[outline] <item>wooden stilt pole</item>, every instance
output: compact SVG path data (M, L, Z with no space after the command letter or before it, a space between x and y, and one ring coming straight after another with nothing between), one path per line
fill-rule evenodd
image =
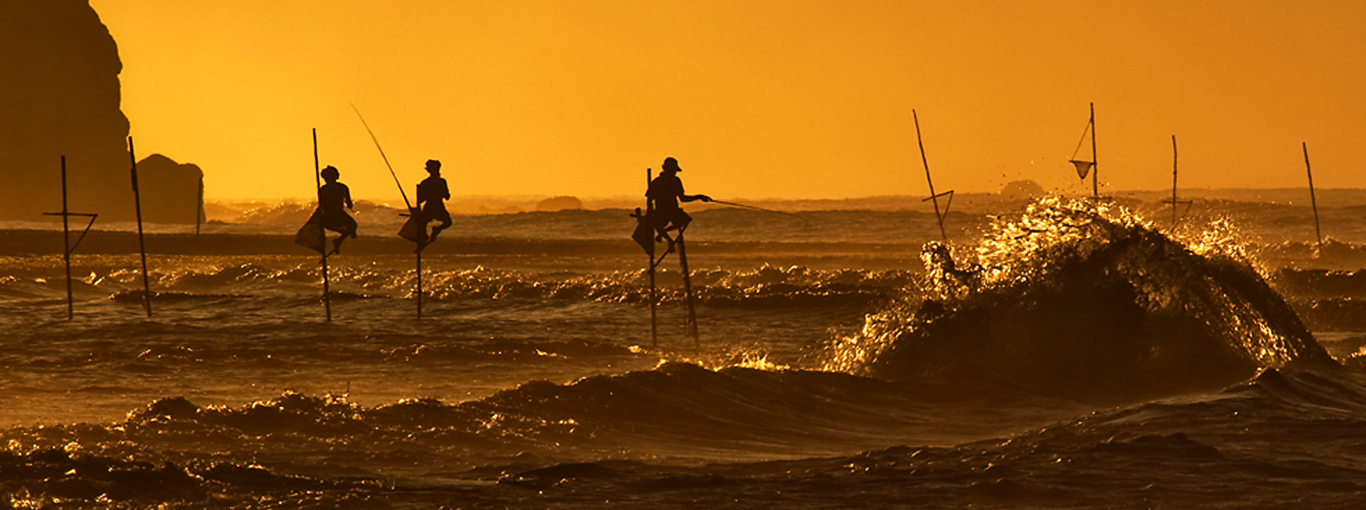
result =
M142 275L144 284L143 303L149 319L152 315L151 296L147 266L143 224L140 205L140 195L137 171L137 165L134 147L133 139L130 135L128 139L131 164L131 178L135 201L136 216L141 260Z
M332 321L330 302L329 275L327 260L328 256L326 237L326 229L319 229L320 235L320 243L323 253L321 264L323 283L323 299L326 317L326 321ZM313 152L315 163L315 182L318 192L318 213L321 214L322 200L320 169L316 128L313 128L312 132L313 144Z
M946 192L942 194L936 194L934 188L930 171L925 153L916 111L913 108L913 117L916 129L918 143L924 166L930 193L930 197L921 201L933 201L935 213L942 238L947 242L947 236L944 224L944 220L951 202L953 194L952 190ZM949 198L949 202L941 213L937 199L946 194Z
M686 326L689 334L693 337L694 341L695 347L700 345L696 314L694 297L692 289L684 239L683 229L680 229L676 237L676 242L682 269L687 309L687 322Z
M202 174L199 181L198 191L196 205L195 203L196 228L195 232L197 237L201 231L201 224L204 219L202 214L203 210L204 187Z
M61 160L62 208L62 212L50 213L42 213L45 215L62 216L63 220L64 259L66 275L66 284L68 311L68 320L74 320L74 301L71 272L71 255L76 247L71 244L69 237L69 216L83 216L92 218L81 235L74 244L79 245L95 220L98 214L84 213L74 213L69 211L67 185L66 158L62 155Z
M69 239L69 210L68 205L67 182L66 160L64 154L61 158L62 207L61 213L63 222L64 254L64 258L66 274L66 288L68 307L68 320L74 320L74 300L71 273L71 249Z
M1322 240L1319 217L1317 209L1315 192L1309 158L1307 151L1307 142L1302 142L1302 147L1304 154L1308 179L1309 188L1311 195L1311 204L1314 214L1317 245L1320 250L1322 249Z
M1093 192L1093 196L1096 200L1100 198L1098 191L1098 160L1097 153L1096 130L1094 108L1094 103L1090 103L1090 120L1092 139L1092 150L1093 154L1092 161Z
M1171 201L1172 205L1172 229L1175 230L1178 221L1177 208L1178 199L1177 196L1178 169L1178 154L1176 136L1172 134L1173 152L1173 184Z
M1180 217L1178 213L1178 205L1183 204L1187 205L1188 212L1192 201L1188 200L1179 200L1177 192L1178 188L1178 157L1176 136L1172 134L1173 154L1173 181L1172 194L1170 198L1162 200L1162 203L1170 203L1172 207L1172 223L1171 230L1174 232L1179 223Z
M417 319L421 320L422 316L423 287L422 282L422 250L420 247L416 252L416 266L417 288L417 294L416 298L417 306Z
M651 320L651 330L652 348L657 348L658 344L657 319L657 308L656 269L657 263L655 259L653 250L647 250L649 286L650 284L649 301ZM653 222L654 218L652 202L647 196L645 221ZM647 178L647 190L652 178L652 169L647 168L646 174ZM651 224L651 236L654 236L654 228Z

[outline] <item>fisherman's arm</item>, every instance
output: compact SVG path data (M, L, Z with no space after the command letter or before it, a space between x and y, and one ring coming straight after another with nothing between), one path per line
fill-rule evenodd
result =
M684 188L681 180L677 180L677 193L678 197L681 202L690 202L698 200L705 202L710 202L713 200L708 196L703 194L689 195L685 194Z

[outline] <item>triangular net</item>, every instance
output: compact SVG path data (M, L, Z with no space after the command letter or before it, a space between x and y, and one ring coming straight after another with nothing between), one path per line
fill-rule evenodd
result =
M1094 165L1096 164L1092 161L1074 160L1069 160L1076 168L1079 178L1085 179Z

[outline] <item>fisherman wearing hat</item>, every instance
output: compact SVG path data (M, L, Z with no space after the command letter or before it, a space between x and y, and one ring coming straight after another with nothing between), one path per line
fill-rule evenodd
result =
M445 179L440 176L441 163L437 160L427 160L425 167L430 176L417 185L416 199L417 203L414 213L419 211L425 221L440 220L439 224L433 228L426 242L429 243L434 241L439 233L452 225L452 220L443 202L451 197Z
M653 223L658 234L657 239L661 238L669 241L669 251L673 250L674 239L668 236L666 232L677 229L682 233L693 219L681 209L679 202L690 202L696 200L711 202L711 198L706 195L685 195L683 184L676 173L683 171L674 157L667 157L663 163L661 174L650 182L646 195L654 214Z
M316 221L325 228L340 233L339 237L334 240L334 248L331 253L339 253L340 246L346 237L356 238L358 226L356 221L343 208L354 210L354 206L347 186L339 182L339 170L333 166L328 166L320 171L321 177L327 182L319 189L319 207L315 214Z

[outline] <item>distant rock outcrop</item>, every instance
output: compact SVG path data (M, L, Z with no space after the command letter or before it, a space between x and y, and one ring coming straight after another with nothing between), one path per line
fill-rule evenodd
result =
M193 164L181 164L161 154L154 154L138 162L139 185L142 204L142 214L145 221L160 223L194 223L205 218L201 189L203 173L199 167Z
M1003 198L1013 200L1019 200L1036 198L1046 195L1044 188L1032 180L1019 180L1017 181L1012 181L1003 186L1000 192Z
M536 206L536 211L549 211L572 210L583 209L583 204L581 200L576 197L570 196L557 196L541 200Z
M74 211L99 213L101 219L131 219L134 213L127 142L129 122L120 109L120 85L118 77L122 67L115 42L87 0L0 0L0 219L41 220L41 213L60 210L60 158L66 155L70 208ZM183 176L160 184L161 176L146 175L140 179L143 189L166 189L143 197L144 210L160 209L162 197L198 197L198 168L170 171ZM193 208L188 211L166 221L194 222ZM190 181L193 173L192 188L177 187Z

